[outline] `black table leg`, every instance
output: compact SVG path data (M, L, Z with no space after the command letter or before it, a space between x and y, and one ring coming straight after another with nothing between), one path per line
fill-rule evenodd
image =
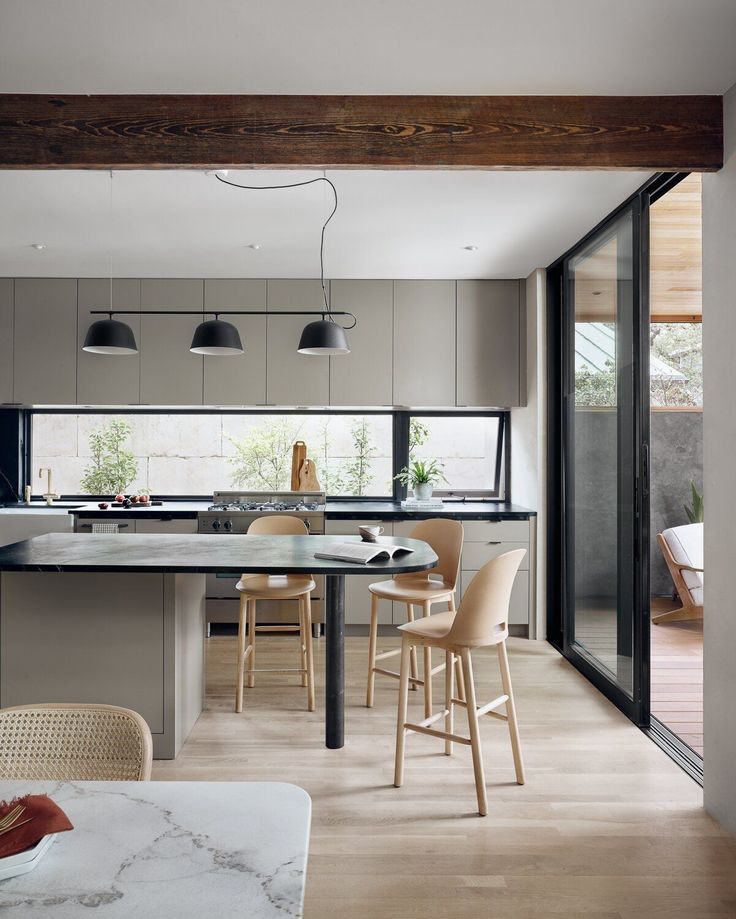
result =
M326 605L325 616L326 638L326 684L325 711L326 747L332 749L342 748L344 744L344 585L345 579L343 575L326 575Z

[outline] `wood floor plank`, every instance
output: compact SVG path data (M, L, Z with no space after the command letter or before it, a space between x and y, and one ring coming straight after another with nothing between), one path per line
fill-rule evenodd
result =
M397 686L394 680L377 680L375 709L364 708L367 639L350 637L346 642L346 747L329 751L323 745L324 639L315 643L315 667L318 678L318 711L309 714L297 679L275 674L259 677L256 689L246 690L243 714L233 713L235 639L216 637L207 641L207 706L176 761L154 763L154 779L273 780L297 783L312 795L313 813L305 919L586 919L635 919L639 917L703 919L736 915L736 846L733 839L702 811L702 790L547 644L518 639L510 641L510 656L528 783L516 786L508 736L502 723L484 718L482 729L489 799L488 817L476 817L471 759L464 747L446 758L442 743L428 737L409 737L405 786L396 790L392 784ZM258 650L261 667L276 667L293 658L293 638L264 635ZM488 700L501 691L494 657L479 651L476 666L479 699ZM398 645L394 640L381 638L379 650ZM419 712L421 701L411 699L411 710Z

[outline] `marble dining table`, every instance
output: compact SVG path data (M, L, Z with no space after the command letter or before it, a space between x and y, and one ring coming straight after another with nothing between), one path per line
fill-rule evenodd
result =
M181 534L81 534L53 533L0 547L0 706L51 701L106 701L139 711L152 729L155 757L174 758L202 709L204 575L211 572L325 575L325 745L333 750L344 746L344 668L345 576L378 579L401 573L430 570L438 563L437 555L426 542L406 537L380 537L378 542L404 546L412 551L364 564L314 557L335 542L361 541L359 536L281 536Z
M261 782L47 782L27 781L0 781L0 799L9 800L20 795L46 793L65 811L75 829L57 835L32 872L0 881L0 914L8 919L74 919L87 915L110 919L136 916L160 919L199 919L203 917L263 919L302 917L312 802L304 790L292 784Z

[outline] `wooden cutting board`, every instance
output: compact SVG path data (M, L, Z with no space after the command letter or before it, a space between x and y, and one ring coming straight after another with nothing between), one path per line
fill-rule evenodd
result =
M303 441L299 440L293 444L292 453L291 481L290 488L293 492L300 489L300 476L302 467L307 458L307 444Z
M307 491L321 491L319 480L317 479L316 468L313 460L307 458L301 466L299 478L299 489Z

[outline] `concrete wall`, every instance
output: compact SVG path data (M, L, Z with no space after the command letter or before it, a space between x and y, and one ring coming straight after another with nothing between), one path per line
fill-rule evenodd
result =
M546 638L546 448L546 347L546 271L538 268L525 281L525 344L527 389L525 405L511 410L511 491L513 502L537 510L537 573L536 596L536 629L532 623L529 637Z
M575 417L575 501L576 505L575 538L578 563L576 567L576 589L578 596L594 598L610 595L616 584L616 517L610 511L617 499L616 438L616 414L605 409L577 410ZM651 496L650 590L652 595L670 596L673 588L672 580L656 541L656 534L666 528L688 523L683 505L690 503L690 481L701 491L703 478L702 412L658 412L651 415Z
M736 384L736 85L724 97L725 161L723 171L703 177L703 248L704 382L704 463L707 473L704 484L706 514L705 539L704 695L704 752L705 776L704 797L706 809L731 830L736 832L736 719L733 708L736 701L736 579L736 477L733 472L736 455L736 411L733 403Z
M694 482L698 490L702 493L703 481L703 412L677 412L655 411L651 417L651 482L650 505L651 516L650 575L650 591L653 596L669 596L673 590L672 580L656 541L656 534L666 528L689 523L683 506L691 503L690 481Z

